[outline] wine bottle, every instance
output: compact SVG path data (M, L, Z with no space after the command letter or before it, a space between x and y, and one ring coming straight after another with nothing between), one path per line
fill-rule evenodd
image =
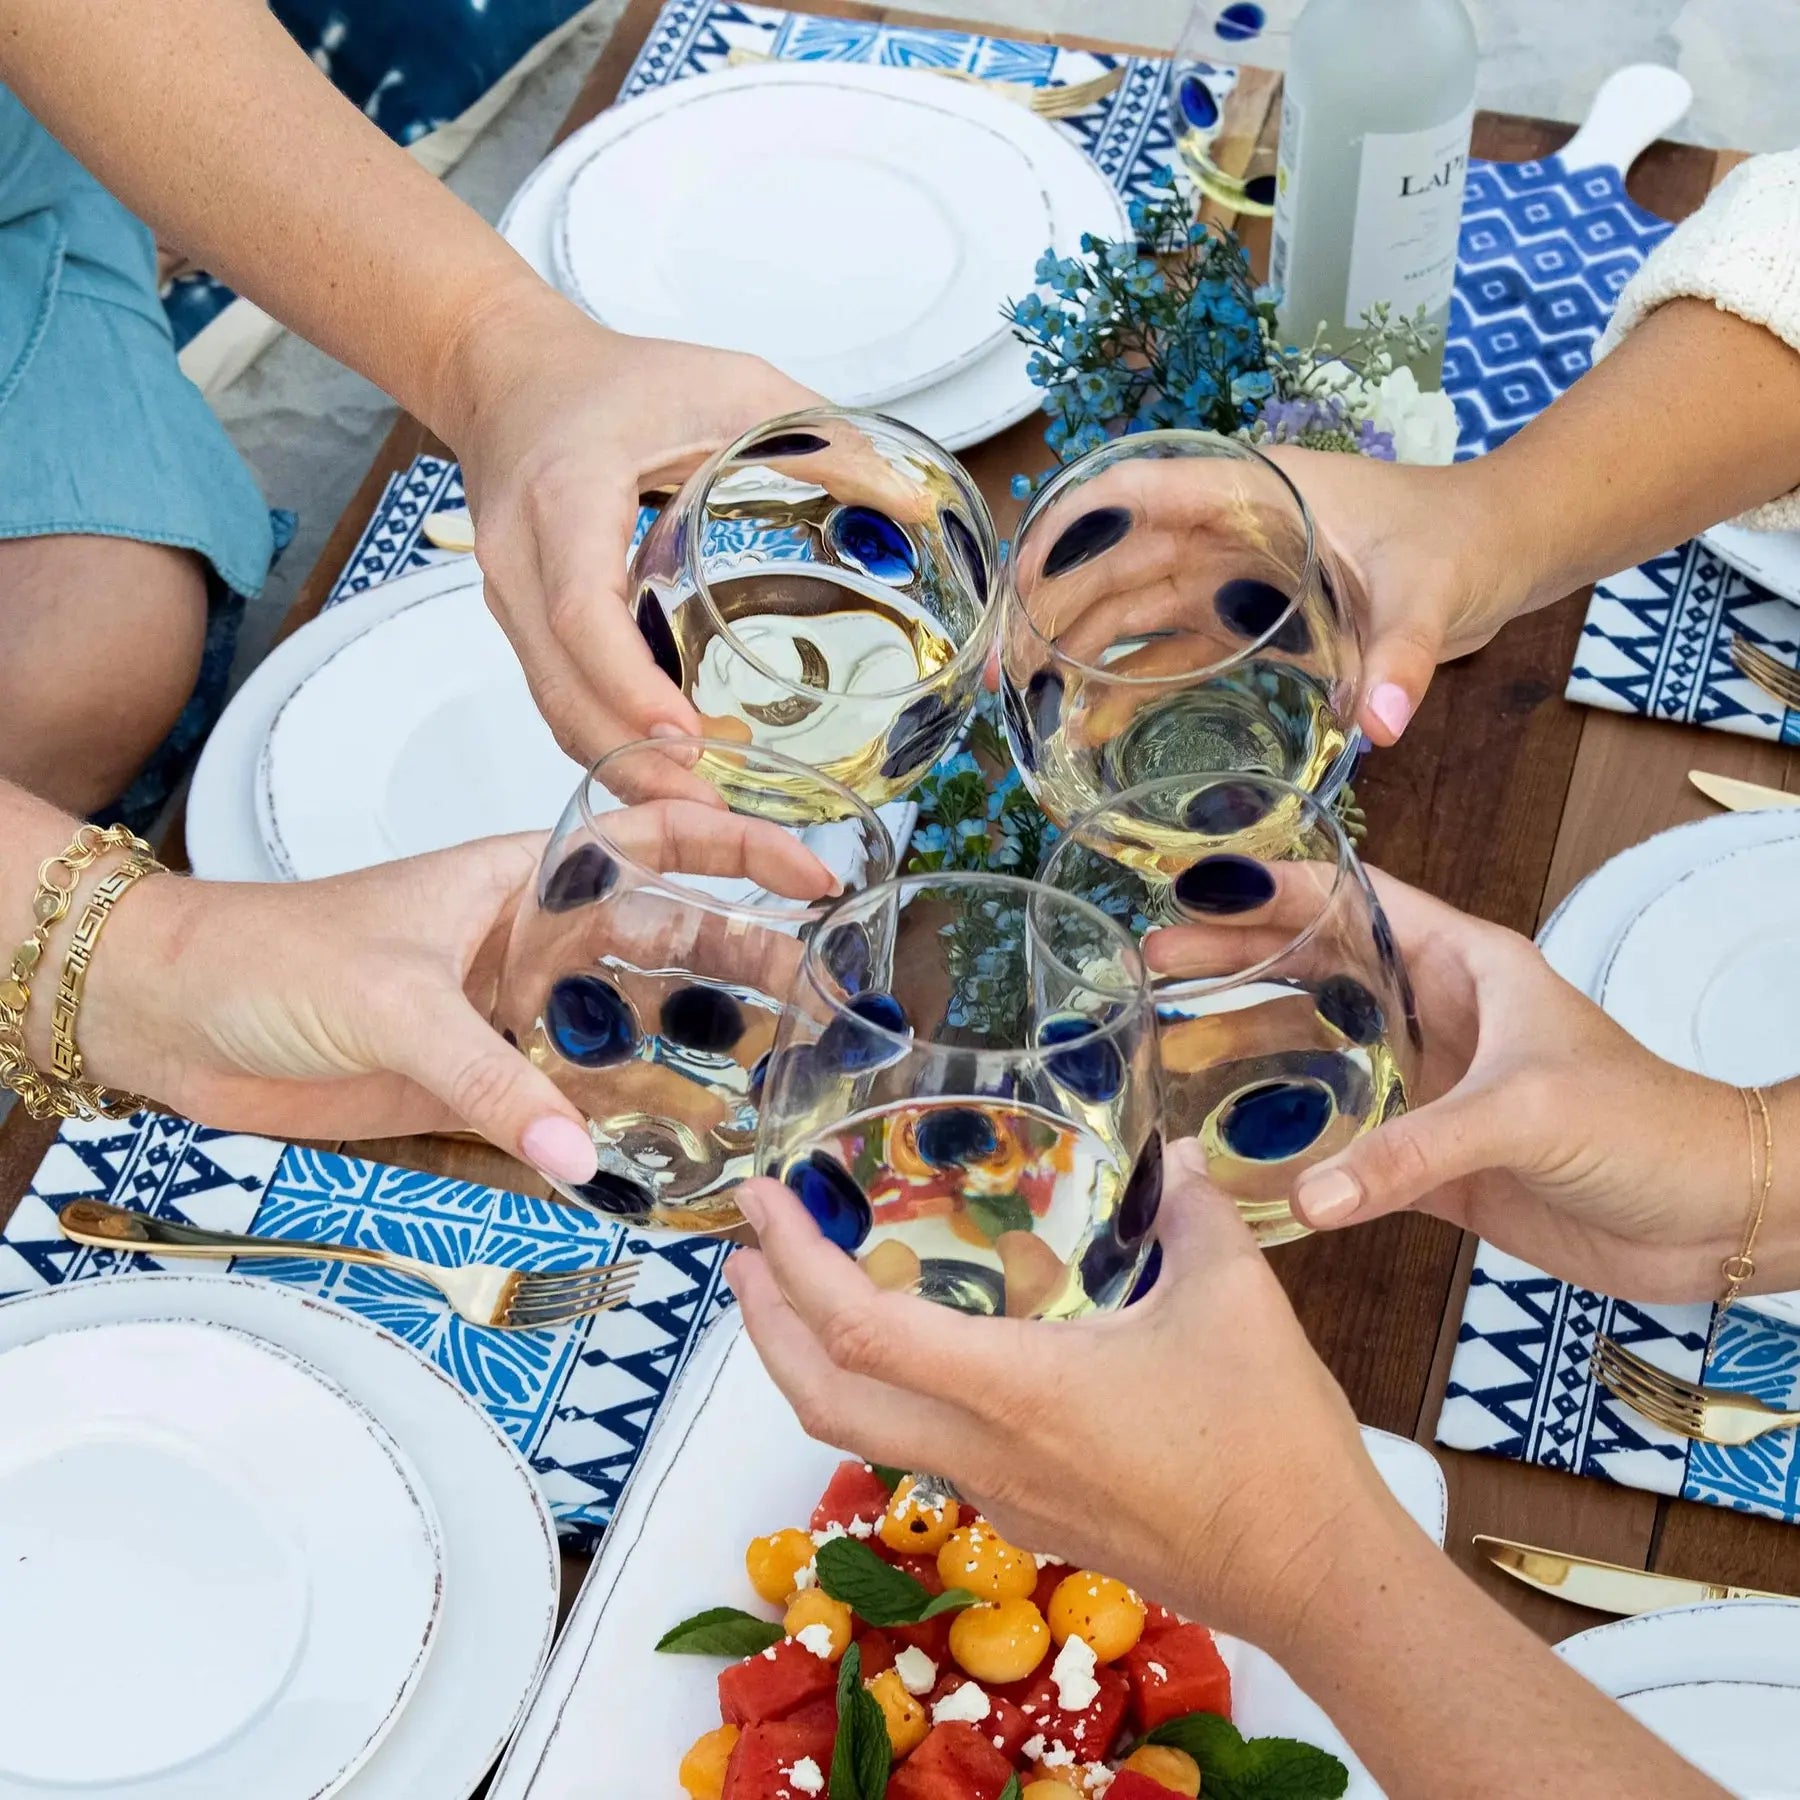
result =
M1461 0L1309 0L1293 29L1283 102L1270 278L1284 292L1277 316L1284 342L1308 343L1321 325L1328 348L1354 337L1366 312L1380 302L1409 318L1422 307L1435 336L1429 351L1409 361L1422 386L1440 386L1444 333L1452 291L1473 114L1477 49L1473 29Z

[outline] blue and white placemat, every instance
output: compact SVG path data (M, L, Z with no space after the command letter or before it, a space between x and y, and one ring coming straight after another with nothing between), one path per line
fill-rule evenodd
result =
M1438 1442L1681 1498L1800 1523L1800 1434L1787 1431L1735 1449L1692 1443L1660 1430L1612 1396L1592 1375L1590 1357L1596 1338L1605 1334L1678 1376L1756 1395L1778 1407L1800 1406L1800 1330L1735 1308L1725 1319L1710 1355L1705 1350L1714 1312L1711 1304L1647 1305L1621 1301L1569 1285L1484 1243L1478 1247L1437 1432Z
M61 1237L54 1216L67 1201L88 1197L205 1228L370 1245L441 1264L486 1261L524 1268L577 1268L641 1258L627 1305L557 1331L500 1332L468 1326L430 1289L379 1270L329 1263L239 1258L230 1267L336 1301L392 1331L437 1364L485 1407L532 1464L566 1541L584 1549L597 1542L674 1378L704 1325L731 1301L720 1274L728 1246L715 1237L638 1236L594 1213L556 1202L143 1113L125 1122L68 1123L53 1144L0 1241L0 1299L129 1270L200 1265L86 1248Z

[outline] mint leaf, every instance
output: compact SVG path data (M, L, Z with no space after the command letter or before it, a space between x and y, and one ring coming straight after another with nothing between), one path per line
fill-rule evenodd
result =
M838 1722L829 1775L828 1800L883 1800L893 1756L882 1709L862 1685L860 1670L860 1648L852 1643L840 1661L837 1694Z
M999 1795L997 1800L1022 1800L1022 1792L1018 1774L1010 1775L1006 1784Z
M943 1612L975 1604L976 1596L960 1589L949 1589L934 1597L916 1578L881 1559L861 1541L847 1537L830 1539L818 1548L815 1559L818 1583L826 1594L848 1606L868 1624L879 1627L915 1623Z
M902 1480L906 1478L905 1471L880 1464L869 1464L870 1468L891 1494L896 1490Z
M1030 1232L1033 1228L1034 1220L1028 1203L1017 1193L996 1195L973 1195L966 1198L964 1207L977 1227L992 1243L1005 1232L1017 1230Z
M740 1658L750 1656L782 1641L786 1635L783 1626L732 1607L716 1607L700 1612L670 1629L655 1645L656 1652Z
M1193 1757L1202 1771L1202 1792L1211 1800L1340 1800L1348 1785L1348 1770L1340 1760L1317 1747L1296 1740L1270 1737L1245 1740L1228 1720L1209 1712L1192 1712L1164 1722L1147 1734L1143 1742L1173 1746Z

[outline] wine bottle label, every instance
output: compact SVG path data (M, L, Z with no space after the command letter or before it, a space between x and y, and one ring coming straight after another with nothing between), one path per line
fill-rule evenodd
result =
M1276 201L1272 227L1269 277L1271 285L1285 290L1293 235L1294 194L1300 150L1302 123L1301 108L1289 88L1284 90L1276 178Z
M1343 324L1354 327L1374 304L1387 301L1397 314L1410 315L1422 306L1428 316L1449 302L1453 286L1474 105L1452 118L1423 132L1369 133L1364 137Z

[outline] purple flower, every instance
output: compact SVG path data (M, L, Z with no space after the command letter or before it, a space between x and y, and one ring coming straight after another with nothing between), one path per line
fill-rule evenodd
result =
M1396 460L1396 449L1392 432L1377 429L1372 420L1365 420L1360 423L1357 435L1359 452L1367 457L1391 462Z

